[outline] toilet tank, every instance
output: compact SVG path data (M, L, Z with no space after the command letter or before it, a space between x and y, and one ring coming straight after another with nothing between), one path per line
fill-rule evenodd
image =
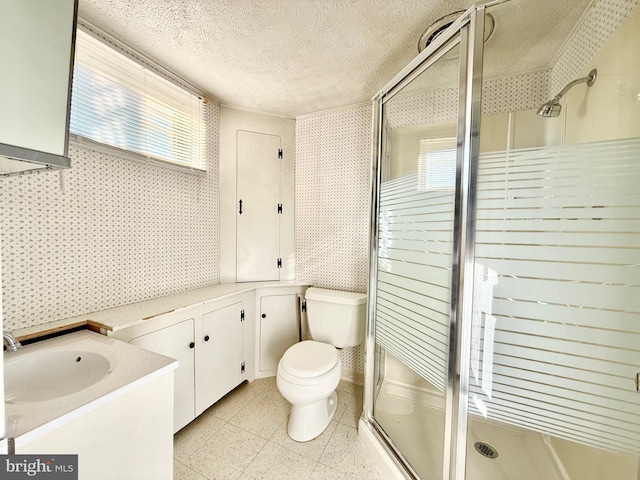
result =
M307 289L305 294L307 311L307 319L309 331L313 340L329 343L339 348L353 347L364 343L366 307L366 294L324 289L312 287Z

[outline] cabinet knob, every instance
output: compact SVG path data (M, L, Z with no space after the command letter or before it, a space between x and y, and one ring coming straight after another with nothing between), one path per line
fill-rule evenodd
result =
M263 313L261 316L262 318L266 318L266 314Z
M210 338L207 334L204 338L204 341L207 342L208 342Z
M195 347L195 343L194 342L190 342L189 344L189 348L193 349Z

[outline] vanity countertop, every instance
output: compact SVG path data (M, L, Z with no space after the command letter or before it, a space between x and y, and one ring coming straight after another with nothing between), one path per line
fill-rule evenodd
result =
M14 438L17 446L22 445L75 419L148 382L177 368L178 361L87 330L71 333L23 347L16 352L4 352L5 366L23 356L42 351L83 351L96 353L107 358L110 365L108 374L93 385L71 394L48 400L19 403L5 403L6 427L6 436Z
M115 331L147 321L159 316L193 306L210 302L226 297L260 288L280 287L300 287L309 286L310 282L286 281L273 281L269 282L231 283L219 284L170 295L140 302L125 305L42 324L24 328L13 331L14 336L20 340L31 338L66 329L71 326L84 325L88 324L96 330L107 331Z

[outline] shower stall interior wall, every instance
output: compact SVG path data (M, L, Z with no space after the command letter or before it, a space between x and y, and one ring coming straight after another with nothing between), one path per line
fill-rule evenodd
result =
M374 98L374 125L370 284L365 381L365 410L360 425L408 479L631 480L639 479L640 425L640 281L640 63L640 11L635 0L556 2L563 19L527 0L510 0L479 3L467 11ZM571 81L585 76L594 68L599 69L595 85L578 84L561 99L562 109L558 118L542 118L535 111ZM482 41L485 13L495 18L496 29L487 42ZM532 67L541 48L553 51L543 66ZM529 35L538 25L543 31Z

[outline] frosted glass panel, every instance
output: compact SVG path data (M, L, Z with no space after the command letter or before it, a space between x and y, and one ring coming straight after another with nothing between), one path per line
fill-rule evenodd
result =
M380 239L378 254L378 275L376 341L443 392L446 387L448 348L453 217L454 190L420 190L419 173L384 183L381 188L380 203Z
M378 204L378 221L377 266L375 292L375 327L377 379L373 410L376 421L415 473L423 480L442 480L445 451L445 415L448 391L450 316L457 149L457 126L459 67L459 39L455 37L446 48L450 53L439 59L383 104L381 175ZM433 93L434 84L445 86L445 94Z
M640 444L640 395L633 384L640 367L640 253L640 139L629 139L575 145L526 149L482 155L479 163L476 260L475 342L472 354L471 411L506 423L597 448L637 454Z

